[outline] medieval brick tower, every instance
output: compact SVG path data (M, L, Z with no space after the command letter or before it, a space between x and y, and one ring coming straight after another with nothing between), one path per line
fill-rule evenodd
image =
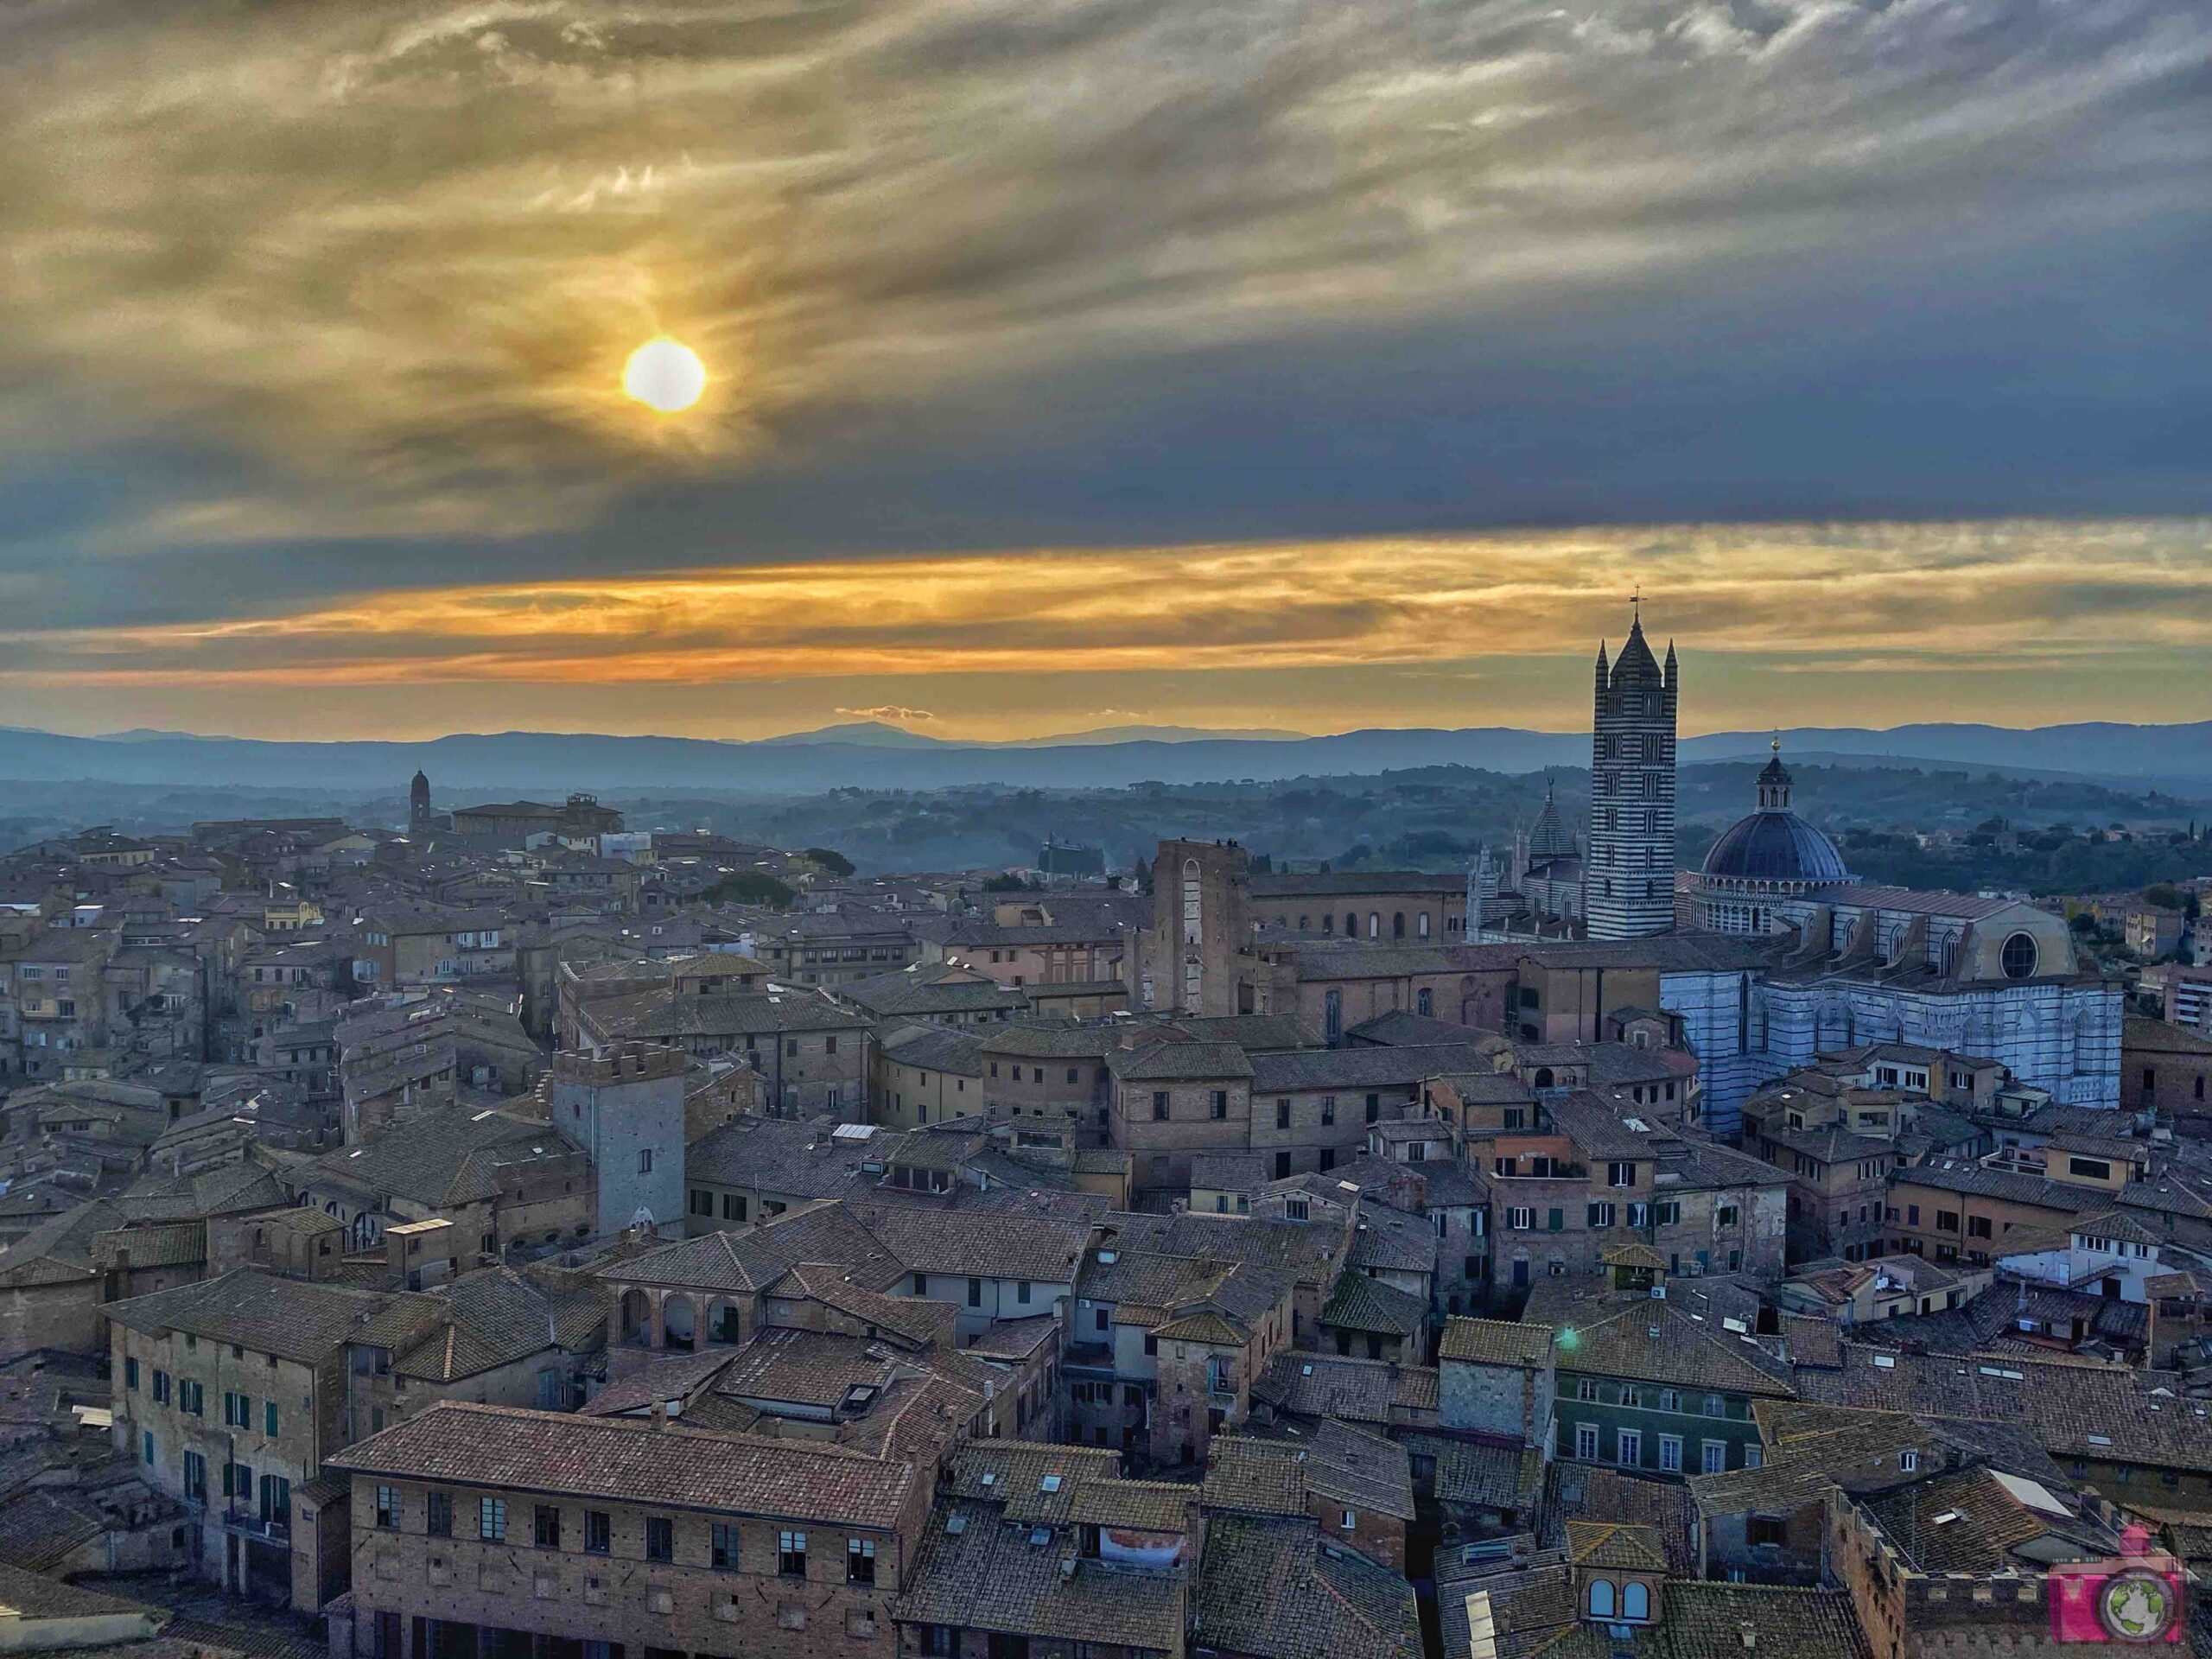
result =
M409 830L411 836L421 837L432 829L429 780L424 772L418 769L410 784Z
M1670 642L1662 671L1643 636L1639 611L1617 660L1610 667L1602 643L1596 659L1591 822L1585 880L1587 932L1592 938L1635 938L1673 931L1675 857L1677 661Z

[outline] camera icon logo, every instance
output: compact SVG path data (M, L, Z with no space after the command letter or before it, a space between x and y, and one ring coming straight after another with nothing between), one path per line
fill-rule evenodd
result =
M2149 1550L2145 1529L2135 1525L2123 1535L2121 1555L2103 1560L2059 1564L2050 1568L2049 1611L2053 1636L2061 1642L2144 1645L2182 1643L2186 1604L2183 1572L2177 1559Z

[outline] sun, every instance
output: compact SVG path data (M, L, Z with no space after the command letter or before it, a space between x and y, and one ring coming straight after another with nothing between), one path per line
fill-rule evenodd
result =
M626 396L663 414L677 413L695 404L703 393L707 380L705 367L696 353L678 340L664 335L650 340L634 349L626 362L621 383Z

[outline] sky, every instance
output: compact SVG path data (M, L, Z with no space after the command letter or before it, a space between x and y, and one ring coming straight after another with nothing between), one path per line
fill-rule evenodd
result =
M1682 647L1685 728L2212 717L2212 10L2174 0L485 0L214 8L169 0L25 0L0 21L0 724L340 738L523 728L751 736L867 717L982 739L1140 723L1331 731L1371 725L1582 725L1591 656L1643 592L1648 627ZM623 397L625 357L661 334L693 346L710 378L696 408L661 416Z

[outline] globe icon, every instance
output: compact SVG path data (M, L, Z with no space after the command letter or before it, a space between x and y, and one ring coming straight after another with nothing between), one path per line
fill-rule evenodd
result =
M2096 1605L2101 1622L2116 1640L2130 1643L2147 1643L2158 1639L2171 1624L2174 1610L2169 1586L2157 1575L2138 1572L2120 1574L2107 1581L2099 1592Z

